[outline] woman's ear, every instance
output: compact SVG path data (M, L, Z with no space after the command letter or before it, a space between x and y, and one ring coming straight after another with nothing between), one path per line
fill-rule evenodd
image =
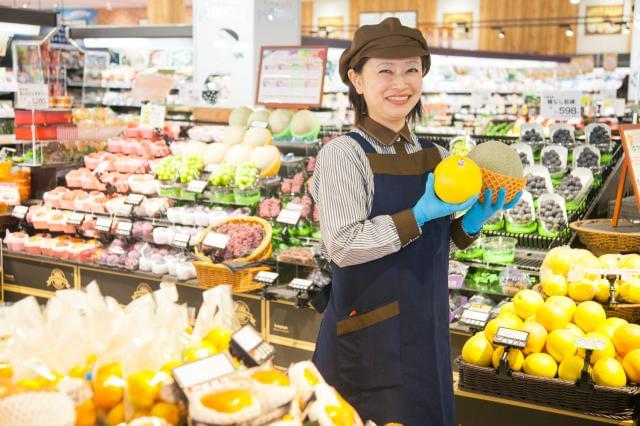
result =
M362 78L361 74L356 72L352 69L349 69L347 75L349 79L354 87L357 93L361 95L363 94L363 89Z

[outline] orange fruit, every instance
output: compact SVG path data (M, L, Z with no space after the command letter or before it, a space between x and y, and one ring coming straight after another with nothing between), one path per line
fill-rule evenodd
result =
M482 187L482 174L480 169L471 159L461 156L450 156L441 161L436 167L434 171L434 191L441 200L448 203L456 204L461 203L474 196L479 194Z
M632 350L640 348L640 325L634 324L624 324L617 328L614 334L613 342L617 351L621 354L625 355Z
M548 334L546 329L540 324L534 321L529 322L525 322L522 328L522 330L529 333L528 339L526 345L524 349L524 354L528 355L532 353L542 352L545 346Z
M221 413L234 413L253 404L253 398L250 392L243 390L227 390L206 395L201 398L202 404L206 407Z
M150 408L157 397L160 389L160 384L156 378L156 373L149 370L143 370L130 375L127 379L127 394L128 400L134 408Z
M97 377L94 386L94 400L98 408L102 410L107 411L114 407L122 400L124 391L124 380L120 377L116 375L103 375Z
M76 407L76 426L94 426L96 423L96 408L94 403L92 399L89 399Z
M592 378L597 385L615 387L622 387L626 385L627 379L622 365L618 361L613 358L602 358L597 361L593 367Z
M273 385L278 386L289 386L290 384L289 378L284 374L278 371L274 370L263 370L254 372L251 377L255 380L263 384Z
M229 349L229 345L231 340L231 333L224 329L219 327L215 327L202 339L203 341L212 344L216 349L217 353L223 352Z
M179 409L177 405L163 402L159 402L154 405L151 409L150 415L153 417L158 417L163 419L167 422L172 425L177 425L180 420Z
M106 417L106 421L108 426L116 426L125 421L124 410L124 403L119 403L112 408L108 413Z

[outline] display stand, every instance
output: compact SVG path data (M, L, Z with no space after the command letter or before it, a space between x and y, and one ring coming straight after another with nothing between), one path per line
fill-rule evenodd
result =
M617 227L621 208L623 195L627 174L631 176L631 182L637 204L640 210L640 125L619 125L622 146L625 154L623 161L621 172L612 220L612 227Z

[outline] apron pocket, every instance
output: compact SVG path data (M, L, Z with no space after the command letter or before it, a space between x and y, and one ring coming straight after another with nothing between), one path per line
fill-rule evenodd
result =
M338 349L337 362L339 380L344 384L347 391L370 390L398 386L402 384L400 322L398 300L367 312L337 322Z

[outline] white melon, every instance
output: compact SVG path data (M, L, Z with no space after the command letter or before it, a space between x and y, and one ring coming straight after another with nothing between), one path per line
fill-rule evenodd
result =
M252 147L270 145L272 141L272 136L269 130L264 128L252 127L247 130L244 136L243 140L243 144Z
M278 134L286 130L290 123L292 119L293 115L292 111L285 109L277 109L270 114L268 123L270 128L274 134Z
M270 111L266 109L260 109L252 112L250 116L248 117L247 122L247 126L249 126L250 127L253 122L261 122L268 123L269 118L270 114Z
M245 135L246 131L245 127L237 126L230 126L225 129L223 137L223 143L228 145L232 145L241 144Z
M237 166L245 162L249 161L252 151L252 147L245 145L233 145L229 150L225 158L226 163Z
M280 152L277 147L270 145L268 146L263 146L254 148L250 157L250 162L260 169L260 177L264 177L273 176L277 174L280 168L281 162L281 157Z
M204 153L207 147L206 143L199 141L189 141L183 148L182 154L186 156L196 156L201 157Z
M302 110L295 113L292 118L291 123L291 130L294 135L306 135L316 128L318 121L317 117L309 110Z
M210 143L207 147L203 155L203 159L205 164L218 164L223 162L231 146L226 144L220 143Z
M229 117L229 125L234 126L241 126L246 127L248 124L248 117L252 114L253 110L246 106L242 106L234 109L231 113Z

